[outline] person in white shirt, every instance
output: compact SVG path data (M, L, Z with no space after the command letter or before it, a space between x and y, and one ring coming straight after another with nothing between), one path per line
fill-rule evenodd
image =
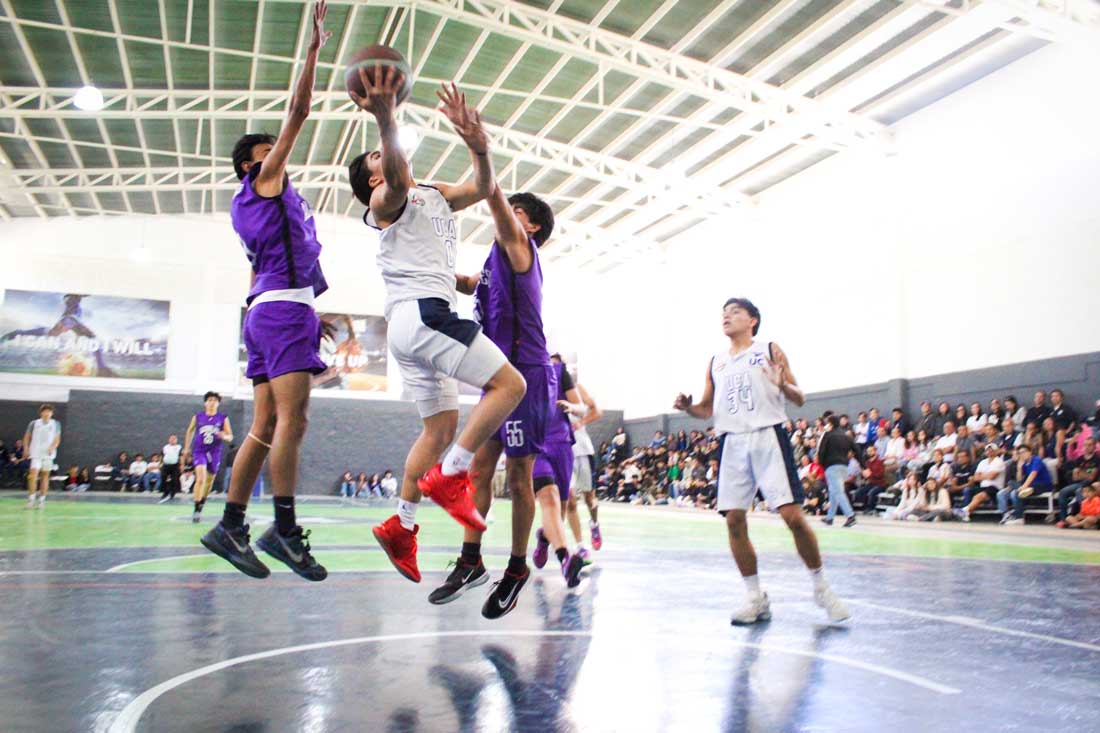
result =
M380 484L384 497L388 498L392 497L397 493L398 483L391 470L386 470L381 480Z
M938 447L932 452L932 464L929 468L926 477L926 481L935 481L937 486L942 486L946 487L947 482L950 480L953 474L950 464L946 462L944 452Z
M153 454L150 458L144 475L141 482L143 493L154 493L160 489L162 479L161 474L162 460L160 454Z
M988 419L986 415L982 414L982 409L981 404L977 402L973 402L970 406L970 414L967 419L966 424L972 434L976 435L980 435L985 427L988 423Z
M944 461L950 464L953 462L958 436L955 430L955 424L951 421L947 421L944 425L944 435L938 439L935 445L936 449L942 452Z
M964 522L970 522L971 513L987 502L995 500L998 491L1005 488L1006 475L1006 466L1000 454L1000 449L991 441L985 445L985 458L979 462L972 478L979 483L978 491L974 491L973 487L966 489L963 496L964 507L955 511L955 515Z
M637 491L641 473L633 461L629 461L623 468L622 473L622 484L619 489L616 500L629 501Z
M952 518L950 494L945 488L941 488L935 483L927 480L922 491L924 503L927 507L919 516L919 521L943 521Z
M895 426L891 431L891 435L885 449L884 456L884 461L886 472L890 474L897 472L903 461L903 456L906 446L906 441L902 434L900 427Z
M30 461L27 480L28 496L27 509L44 508L51 473L56 466L55 460L61 437L61 424L53 419L54 407L49 404L43 404L39 410L39 418L29 422L23 438L23 444L26 448L26 455Z
M177 434L171 434L162 449L163 456L161 469L162 487L162 496L159 503L164 503L173 500L179 490L180 478L180 457L183 447L179 442Z
M137 454L134 461L130 465L127 486L140 490L143 477L147 470L148 464L145 459L143 454Z
M919 483L917 474L911 471L903 481L899 482L897 486L901 492L898 506L892 511L887 513L888 518L894 520L905 520L911 517L915 518L928 510L925 501L925 495Z

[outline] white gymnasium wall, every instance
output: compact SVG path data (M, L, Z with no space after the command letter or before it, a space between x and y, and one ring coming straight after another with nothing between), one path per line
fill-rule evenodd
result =
M760 203L737 218L691 229L671 244L664 259L622 267L598 282L598 291L611 294L608 309L577 320L606 334L591 343L610 342L582 375L612 404L625 406L629 416L667 411L676 390L699 392L709 354L723 347L718 310L728 295L751 297L763 311L762 337L783 344L804 387L816 391L1098 350L1100 331L1094 324L1100 308L1100 212L1095 203L1100 186L1100 87L1094 82L1100 51L1051 46L1036 52L896 124L897 153L887 158L857 150L837 155L762 194Z

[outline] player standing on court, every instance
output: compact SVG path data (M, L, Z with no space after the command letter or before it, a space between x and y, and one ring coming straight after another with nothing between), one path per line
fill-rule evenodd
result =
M195 480L193 492L194 510L192 517L193 523L198 523L206 500L221 464L223 443L232 442L233 434L228 416L219 412L221 397L217 392L209 391L204 396L204 410L194 415L186 431L184 457L190 454L195 472Z
M54 407L47 403L39 408L39 417L28 424L23 440L30 463L27 479L28 495L27 509L44 509L51 472L56 466L55 462L61 435L61 424L53 418Z
M249 526L244 524L246 508L254 485L268 455L276 520L258 540L256 545L309 581L321 581L328 573L311 555L307 532L297 524L294 497L300 449L305 432L312 376L327 369L318 354L323 330L313 300L329 289L318 260L321 250L310 205L292 186L286 173L287 163L310 110L318 51L332 34L322 28L328 7L320 0L313 6L312 31L304 65L288 107L287 116L278 138L265 134L248 134L239 139L233 149L234 168L241 183L231 203L231 221L252 267L252 279L242 333L248 354L246 375L254 384L253 423L235 459L223 519L200 540L204 546L252 577L267 577L270 572L249 547Z
M588 425L601 419L602 413L594 399L578 381L575 387L584 410L570 410L569 415L573 428L575 441L573 445L574 463L569 497L563 509L564 516L571 529L578 546L578 553L588 563L589 557L583 543L580 520L577 505L577 494L583 494L590 518L589 524L591 541L593 549L599 551L602 546L602 536L598 521L598 502L594 493L595 448L587 429Z
M525 389L524 379L474 321L461 319L454 311L457 304L455 269L458 228L453 214L486 198L495 186L488 141L477 112L467 107L464 96L453 85L440 91L441 109L470 150L474 176L463 185L418 186L399 142L394 112L404 79L402 71L377 63L369 75L361 65L357 71L366 96L349 91L356 104L376 117L380 135L380 149L357 156L349 165L349 179L355 196L368 207L363 221L379 231L378 265L388 292L384 306L390 349L399 367L406 395L415 401L424 428L407 455L397 513L373 529L373 534L399 573L418 583L416 514L422 494L429 497L469 529L485 530L485 522L472 501L468 473L474 454L522 399ZM458 422L458 381L485 390L459 436L440 464L440 457L455 438Z
M701 420L713 417L720 444L717 509L725 515L732 554L746 585L748 596L746 605L731 616L733 625L747 625L772 618L767 594L760 589L755 551L748 535L746 512L759 488L769 506L776 509L792 532L797 550L811 574L816 604L825 609L831 622L841 622L851 617L847 608L826 583L818 543L801 509L803 495L789 438L782 424L788 420L785 408L787 398L800 407L806 400L794 377L785 354L776 343L760 344L753 339L760 327L760 311L746 298L730 298L723 307L722 318L723 331L730 341L730 349L712 357L707 371L704 391L699 402L693 403L690 395L678 394L673 407Z

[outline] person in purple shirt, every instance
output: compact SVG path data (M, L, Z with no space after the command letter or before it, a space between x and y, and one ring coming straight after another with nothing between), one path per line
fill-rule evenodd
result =
M519 371L528 385L523 399L502 424L497 434L477 450L470 472L475 488L474 502L483 517L492 502L491 479L502 451L505 455L506 480L512 497L512 547L507 569L482 606L483 617L496 619L514 610L519 592L531 575L525 560L535 513L535 501L532 470L537 456L544 451L547 430L558 393L557 377L549 358L542 318L542 273L537 250L547 241L555 225L551 207L532 193L519 193L506 198L498 183L488 200L495 227L495 239L481 273L475 276L455 275L458 291L475 296L475 316L485 332ZM488 576L481 559L481 532L466 528L461 554L448 580L429 595L430 603L448 603L471 587L485 582Z
M198 523L206 500L221 464L223 443L233 441L232 428L228 416L220 412L221 397L217 392L209 391L204 394L204 410L194 415L186 430L184 445L184 458L190 455L195 471L195 483L192 493L194 504L193 523Z
M320 250L311 207L292 187L285 168L310 110L318 52L332 34L323 30L327 8L325 0L319 0L312 8L312 31L304 65L287 109L287 116L279 135L248 134L237 140L232 155L235 172L241 181L231 205L231 221L253 270L242 334L248 353L247 375L254 383L254 413L251 427L235 459L223 519L200 540L205 547L252 577L265 578L271 573L250 548L245 513L251 492L268 455L276 520L258 540L256 545L309 581L321 581L328 573L310 554L309 533L296 524L294 498L300 447L305 433L312 376L326 369L318 354L323 327L313 307L314 298L328 289L318 261Z

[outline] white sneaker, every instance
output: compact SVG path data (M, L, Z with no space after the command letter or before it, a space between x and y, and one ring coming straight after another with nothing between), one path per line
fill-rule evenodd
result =
M731 624L739 626L744 625L750 625L762 621L769 621L772 617L769 600L766 593L762 593L758 595L749 597L744 607L735 612L731 618Z
M1025 524L1025 520L1021 517L1022 518L1016 518L1010 519L1004 524L1009 525L1017 525L1021 526Z
M43 495L39 495L38 500L38 504L37 509L44 509L46 500L46 497Z
M28 499L25 509L32 509L36 508L36 494L31 494Z
M830 587L826 587L814 592L814 598L816 605L826 610L830 622L839 623L848 620L851 616L849 609Z

